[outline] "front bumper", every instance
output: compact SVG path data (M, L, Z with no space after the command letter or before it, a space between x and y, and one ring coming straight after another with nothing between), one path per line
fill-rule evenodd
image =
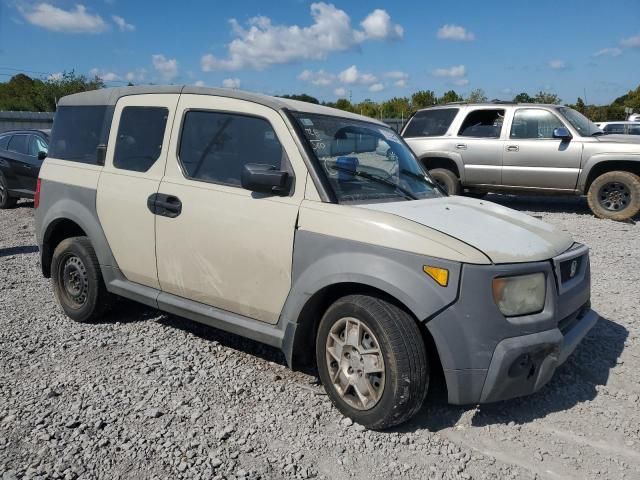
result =
M547 262L486 266L464 265L461 274L459 298L454 304L429 321L427 326L435 341L446 378L449 402L455 404L467 404L493 402L529 394L538 390L550 380L558 366L564 362L598 320L598 315L590 309L590 268L587 247L579 246ZM535 314L511 318L504 318L492 298L491 282L494 277L531 273L544 272L546 276L547 294L543 311ZM565 262L579 259L579 265L571 278L567 278Z

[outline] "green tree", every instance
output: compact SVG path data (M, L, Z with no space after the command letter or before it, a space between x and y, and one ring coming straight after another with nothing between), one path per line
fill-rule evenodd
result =
M443 94L443 96L438 99L438 104L443 104L455 102L459 102L463 101L463 97L458 94L453 90L449 90Z
M335 103L334 108L335 108L346 111L353 112L353 106L350 101L345 98L339 98Z
M574 107L579 112L584 114L586 111L586 106L584 102L581 97L578 97L576 103Z
M557 94L543 91L539 91L534 98L534 103L551 104L560 104L561 100Z
M379 105L370 99L365 99L364 101L358 104L353 105L353 109L355 112L365 116L372 117L374 118L379 116Z
M292 94L282 95L279 97L288 99L297 100L309 103L318 104L320 103L317 98L316 98L304 93L300 94Z
M466 99L467 102L472 103L480 103L487 102L488 99L483 89L475 89L470 92L470 93Z
M437 103L437 98L435 94L432 90L422 90L414 93L411 97L411 106L413 110L429 107Z
M523 92L518 94L513 98L513 102L518 103L534 103L535 99L525 92Z
M382 110L381 114L383 118L406 118L410 115L411 111L411 107L410 103L409 98L405 97L394 97L380 104L381 111Z

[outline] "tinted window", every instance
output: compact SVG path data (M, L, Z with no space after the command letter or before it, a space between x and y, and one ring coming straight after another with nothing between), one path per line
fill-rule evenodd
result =
M186 114L182 129L179 156L185 175L190 178L211 182L237 186L241 185L241 173L245 164L250 163L268 164L282 169L283 159L283 149L269 122L261 118L225 113L198 111L191 111Z
M505 110L501 109L499 110L484 109L473 111L467 115L459 131L459 136L483 138L499 138L503 123Z
M628 133L632 135L640 135L640 124L638 125L629 125L629 131Z
M441 136L446 133L457 113L459 109L451 108L446 109L440 109L426 110L416 113L408 125L403 135L404 137Z
M0 150L6 150L10 139L11 137L9 134L8 136L0 137Z
M122 169L140 172L145 172L155 163L161 152L168 114L168 109L160 107L125 107L122 112L118 132L114 156L114 167Z
M49 149L50 157L60 159L88 163L96 163L96 149L98 145L107 143L111 115L106 121L108 106L62 106L56 111Z
M605 133L612 134L624 134L625 132L625 125L623 124L610 124L605 126L603 130Z
M46 141L40 137L36 135L35 135L33 136L32 137L32 147L35 152L36 157L40 151L47 153L48 153L48 146Z
M23 154L28 154L29 140L29 135L13 135L10 141L9 140L8 150L12 152Z
M540 109L519 109L515 112L510 134L510 138L515 139L549 139L553 138L553 131L557 128L565 128L565 125L554 115L550 112Z

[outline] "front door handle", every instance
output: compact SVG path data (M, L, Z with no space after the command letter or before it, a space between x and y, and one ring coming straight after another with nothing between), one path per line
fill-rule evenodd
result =
M148 197L147 204L148 208L153 214L163 216L170 218L174 218L180 215L182 210L182 204L178 197L166 194L156 193Z
M456 149L464 150L468 149L467 148L466 144L457 144L456 147Z
M506 150L510 152L515 152L519 151L519 146L515 145L511 145L507 146Z

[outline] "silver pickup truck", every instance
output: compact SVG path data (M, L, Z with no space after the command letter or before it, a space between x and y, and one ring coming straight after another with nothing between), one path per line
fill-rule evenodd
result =
M606 135L593 123L580 113L568 107L555 105L501 103L467 104L460 102L419 110L408 122L402 132L402 136L436 181L450 194L481 195L488 192L532 193L586 195L591 209L597 217L623 221L636 216L640 210L640 138L628 135Z

